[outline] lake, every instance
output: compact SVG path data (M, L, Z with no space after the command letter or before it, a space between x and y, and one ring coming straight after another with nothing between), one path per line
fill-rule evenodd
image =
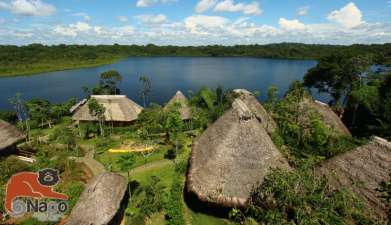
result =
M151 102L162 104L166 102L179 90L186 94L190 90L196 91L204 85L213 88L220 85L226 88L243 88L253 91L259 90L261 94L259 100L265 100L268 86L274 85L278 87L280 97L286 91L292 81L301 80L307 71L316 65L317 61L309 60L285 60L250 58L223 57L219 58L211 57L131 57L113 64L81 69L70 70L38 74L33 76L24 76L0 78L0 110L6 110L13 109L7 100L18 92L22 93L23 99L40 98L47 99L52 102L61 102L73 97L82 99L84 95L81 86L87 86L91 87L97 84L101 73L108 70L118 70L124 78L120 86L121 92L138 103L142 102L139 96L140 83L138 80L140 75L147 75L152 80L152 89ZM317 95L314 91L316 99L327 101L329 97Z

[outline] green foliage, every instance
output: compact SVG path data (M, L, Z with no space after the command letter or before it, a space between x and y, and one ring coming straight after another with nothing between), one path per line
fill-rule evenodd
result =
M72 209L76 204L80 196L84 189L84 185L82 183L78 182L71 182L67 184L66 191L65 193L67 194L69 198L68 202L69 206L69 209Z
M16 114L15 112L7 111L0 111L0 119L6 121L10 123L16 123L18 119Z
M127 154L119 156L121 157L117 160L117 163L119 166L121 170L121 171L125 171L129 173L130 170L133 166L136 161L136 158L134 154L130 153Z
M99 125L100 129L100 133L103 137L104 135L104 128L103 128L105 117L105 111L106 111L105 107L96 100L97 99L91 98L88 102L89 113L93 116L98 118Z
M156 212L158 212L163 209L164 204L163 206L164 198L163 200L164 190L163 192L164 186L160 185L160 180L157 176L152 176L149 181L148 184L143 187L143 189L145 196L142 200L138 206L139 207L142 214L149 216Z
M230 108L234 97L230 90L224 90L221 86L213 90L206 87L203 87L195 94L190 98L190 104L198 108L193 112L194 118L193 117L195 128L206 128L207 124L213 122L219 118L226 110Z
M318 65L310 70L304 77L304 84L308 87L317 88L319 92L328 92L334 99L334 104L340 104L340 99L348 94L356 87L360 85L360 79L361 73L365 72L371 64L372 59L368 56L360 56L348 54L333 54L328 56L321 58Z
M295 161L299 159L313 156L329 158L333 156L353 148L360 144L357 140L347 137L343 137L333 134L333 132L322 120L320 115L315 111L310 110L306 107L302 107L302 103L305 98L311 99L308 93L299 82L295 82L291 85L290 89L282 100L278 100L268 101L268 106L267 108L276 121L279 129L271 136L274 142L286 155L289 159ZM277 92L274 88L273 93Z
M176 177L175 177L170 191L167 203L165 204L165 208L167 225L183 225L185 224L184 215L183 217L184 208L182 199L183 189L182 181L178 176Z
M233 220L236 224L244 224L245 218L245 216L241 210L236 208L232 208L229 213L228 215L229 219Z
M182 160L178 160L180 161L176 162L175 167L175 172L177 172L179 174L185 175L187 171L188 164L188 160L186 159Z
M122 77L119 73L118 71L112 70L108 70L110 71L103 72L100 76L100 81L99 86L100 90L99 93L93 93L96 94L105 94L112 95L119 94L120 92L120 90L118 88L118 84L122 81Z
M352 224L375 224L375 222L365 216L363 204L360 199L356 198L355 195L346 190L336 191L332 191L327 188L327 180L323 177L315 177L312 167L304 166L295 171L285 172L276 169L266 177L262 185L257 188L252 195L251 202L252 206L247 213L261 224Z

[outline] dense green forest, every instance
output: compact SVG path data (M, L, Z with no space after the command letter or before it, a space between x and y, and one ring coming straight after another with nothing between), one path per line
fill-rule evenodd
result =
M389 62L391 58L391 44L377 45L354 45L348 46L326 45L312 45L292 43L282 43L280 44L221 46L219 45L194 47L190 46L181 47L177 46L158 46L151 44L145 46L129 45L100 45L96 46L82 45L64 45L46 46L39 44L32 44L25 46L0 46L0 76L7 76L29 74L51 71L93 66L110 63L120 59L132 56L198 56L221 57L233 56L236 57L256 57L269 58L292 59L319 59L327 55L343 52L350 52L355 55L360 55L369 54L373 55L376 61L384 62L385 61Z

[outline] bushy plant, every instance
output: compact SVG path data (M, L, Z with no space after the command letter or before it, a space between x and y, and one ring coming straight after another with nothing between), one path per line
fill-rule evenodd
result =
M167 225L184 225L185 221L183 215L183 206L182 199L183 187L181 179L177 176L178 177L175 177L172 185L168 199L168 200L165 205L165 210L166 214L165 216L167 223Z
M371 219L365 216L363 204L356 196L347 190L331 191L327 185L327 180L323 177L316 177L311 166L304 166L295 171L287 172L279 170L275 170L266 177L262 185L257 188L253 193L251 199L251 206L247 213L252 217L262 224L357 224L376 224Z

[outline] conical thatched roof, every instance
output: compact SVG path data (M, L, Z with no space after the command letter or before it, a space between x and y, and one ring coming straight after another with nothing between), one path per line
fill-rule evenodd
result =
M200 136L193 144L189 171L187 177L187 190L191 193L195 194L199 200L225 207L241 207L247 205L247 201L253 188L262 183L265 176L272 168L289 168L288 163L276 147L263 127L257 120L252 112L242 100L236 99L233 103L232 108L221 117Z
M305 96L302 101L301 104L303 107L309 109L304 112L308 112L302 114L302 119L305 120L309 118L309 117L307 113L311 111L315 111L316 112L322 117L322 121L338 135L351 136L351 134L347 127L344 124L338 115L331 109L329 105L312 99L313 98L309 96Z
M86 187L77 203L73 209L65 225L79 225L83 224L104 225L110 224L116 216L121 207L121 203L125 196L127 188L127 181L123 176L113 173L104 173L95 177Z
M335 190L336 189L346 188L354 192L358 196L362 198L368 209L371 209L378 216L383 219L387 217L386 206L379 197L380 193L376 191L382 181L388 181L391 179L390 175L391 171L391 143L381 138L376 137L368 144L360 147L355 150L348 152L330 159L323 163L316 171L318 175L328 177L330 187Z
M9 146L13 145L19 141L23 140L25 137L25 135L14 126L2 120L0 120L0 151L4 149L9 147Z
M136 120L143 109L143 108L133 101L129 99L124 95L93 95L90 97L97 100L101 104L105 107L106 111L105 112L105 120L115 122L130 122ZM74 114L72 118L77 121L95 121L98 119L89 113L88 101L86 103L78 108Z
M191 109L189 105L188 100L184 94L180 91L177 91L176 93L165 106L164 109L167 110L171 107L173 107L174 104L179 103L180 105L179 111L181 115L181 119L184 120L192 119L191 118Z
M273 119L267 112L265 109L252 93L247 90L243 89L236 89L235 88L234 93L238 94L238 96L248 107L254 114L256 117L261 123L268 133L271 134L276 130L277 126L277 125Z

